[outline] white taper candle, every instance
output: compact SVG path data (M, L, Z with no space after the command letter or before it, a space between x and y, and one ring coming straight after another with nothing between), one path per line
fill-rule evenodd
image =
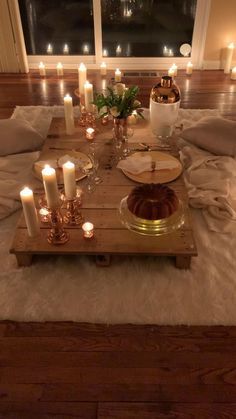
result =
M57 71L57 75L59 76L63 76L64 72L62 63L60 62L59 62L56 67Z
M118 69L116 69L115 74L115 82L121 82L121 71Z
M71 199L75 198L76 194L76 185L75 170L75 166L72 162L68 161L62 166L63 170L64 184L65 191L65 195L67 199Z
M93 105L92 103L94 98L93 97L93 85L87 81L86 81L84 85L84 91L85 107L87 112L92 112L93 110Z
M46 69L44 64L42 63L44 62L40 62L39 67L39 73L41 77L45 77L46 75Z
M190 62L188 62L186 68L186 73L187 75L191 75L193 71L193 64Z
M64 108L66 127L66 132L68 135L72 135L74 132L74 122L73 109L72 98L68 93L64 98Z
M83 95L84 93L84 85L87 79L87 70L86 66L82 63L81 63L78 69L79 86L79 91L80 95Z
M34 237L38 235L40 230L39 225L37 213L35 205L34 198L32 190L27 187L25 187L20 193L21 200L27 228L28 233L30 237Z
M226 55L224 68L224 72L225 74L229 74L230 72L232 61L233 54L234 50L234 43L230 43L227 48L226 51Z
M47 204L50 209L53 209L58 208L59 204L59 193L57 183L56 174L55 169L49 166L50 165L45 165L45 167L42 171L43 182L46 196Z

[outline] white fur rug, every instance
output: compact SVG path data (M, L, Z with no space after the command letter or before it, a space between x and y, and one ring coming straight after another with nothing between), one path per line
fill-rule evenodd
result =
M164 325L236 325L236 260L235 256L236 238L232 235L209 232L199 210L193 210L194 227L199 256L193 259L191 269L184 271L176 269L169 258L114 258L111 266L107 268L97 268L92 259L85 257L52 257L38 258L30 268L17 268L15 258L8 251L18 215L17 213L0 223L1 234L0 251L1 268L0 277L0 318L21 321L69 320L83 322L122 323L148 323ZM189 120L189 111L185 111L184 117ZM202 111L201 116L206 115L207 111ZM191 111L192 115L197 113Z

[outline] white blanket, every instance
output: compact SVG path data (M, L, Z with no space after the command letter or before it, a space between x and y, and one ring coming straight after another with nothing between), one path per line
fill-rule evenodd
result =
M32 176L32 169L33 163L38 159L40 152L34 152L30 153L23 153L0 158L0 220L6 217L21 207L19 192L24 186L28 186L34 189L36 187L41 183Z
M191 206L195 208L202 208L204 217L210 230L223 233L230 233L236 231L236 160L230 157L222 156L214 156L210 154L193 147L185 145L182 149L180 153L181 160L185 168L184 175L185 183L187 188Z

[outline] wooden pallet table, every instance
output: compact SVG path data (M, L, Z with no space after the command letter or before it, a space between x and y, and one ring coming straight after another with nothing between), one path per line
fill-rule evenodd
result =
M19 266L27 266L31 264L34 255L94 255L98 264L103 265L109 264L111 255L166 256L174 257L177 268L190 268L191 256L197 256L197 251L192 226L187 194L182 176L169 184L175 190L184 204L185 222L181 228L171 233L159 236L149 236L141 235L127 229L121 222L119 215L119 206L121 199L125 197L136 184L115 167L111 165L113 149L111 142L111 126L105 127L100 126L96 141L101 142L102 155L99 173L103 181L98 185L93 193L86 192L86 179L79 182L84 190L81 212L85 220L93 222L95 229L95 237L90 240L84 240L81 227L65 226L69 236L69 240L66 244L58 246L52 245L47 242L47 235L49 227L47 224L41 224L40 235L34 239L28 236L23 214L21 214L10 251L15 254ZM77 126L75 134L71 137L65 135L64 119L53 119L49 134L42 151L40 158L42 160L55 158L59 154L69 154L70 149L88 152L88 144L85 139L83 129ZM139 132L139 126L135 127L138 135L143 133L141 123ZM170 154L178 154L173 143ZM143 142L151 143L147 138L143 138Z

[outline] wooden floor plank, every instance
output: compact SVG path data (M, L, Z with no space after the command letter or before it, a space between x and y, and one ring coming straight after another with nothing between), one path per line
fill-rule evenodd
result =
M194 404L187 403L183 404L179 403L174 404L170 403L157 404L147 403L144 404L140 403L99 403L98 419L174 419L215 419L236 418L236 404L202 404L201 406L197 406Z
M229 384L210 384L190 385L186 386L177 384L138 384L134 383L130 384L110 384L104 383L100 384L70 383L41 383L37 384L11 383L1 383L0 388L0 398L1 402L8 402L9 404L15 402L26 402L30 403L35 402L86 402L140 402L191 403L234 403L236 399L236 386Z
M97 403L84 403L80 402L74 403L64 403L56 402L58 403L40 402L36 403L18 402L0 402L0 419L46 419L53 418L68 419L72 418L81 419L97 419Z
M48 351L40 352L26 351L22 352L15 348L15 350L0 350L0 368L3 367L25 367L25 361L27 357L27 368L44 367L57 367L61 365L65 368L82 367L86 366L90 368L141 368L181 368L185 367L192 368L236 368L236 353L230 353L230 357L227 353L217 352L209 352L199 353L188 351L175 352L157 351L115 351L115 347L113 351L92 351L64 352Z
M84 323L68 322L26 322L0 321L0 329L5 337L70 337L99 338L108 339L117 337L122 338L137 338L141 337L145 340L150 339L173 338L188 339L199 339L199 341L217 339L222 339L222 350L224 346L224 339L231 339L236 338L236 326L213 326L209 327L203 326L196 326L192 327L186 326L163 326L146 324L145 326L136 324L117 324L111 325Z
M145 385L177 384L185 386L192 385L198 385L202 384L215 385L218 383L236 385L236 368L228 368L224 367L212 368L207 367L203 368L197 368L179 367L173 368L169 367L141 368L125 368L121 367L117 368L99 367L70 367L66 368L62 366L52 366L28 368L27 361L25 367L0 367L0 383L22 383L26 384L49 383L74 383L91 385L96 384L101 385L102 383L109 384L135 385L142 383Z

